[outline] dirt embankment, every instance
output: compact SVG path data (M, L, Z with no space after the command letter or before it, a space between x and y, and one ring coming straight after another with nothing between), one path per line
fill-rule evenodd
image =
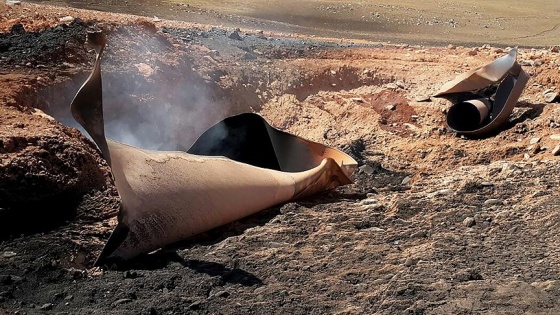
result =
M520 49L518 59L531 78L507 125L497 134L477 141L455 136L444 124L448 101L430 97L441 85L461 73L485 64L507 53L507 49L487 45L472 47L430 47L311 38L207 26L122 15L30 5L12 6L0 5L0 123L0 224L3 231L0 246L0 313L113 314L457 314L533 313L556 314L560 311L559 181L560 157L553 153L560 140L560 105L544 101L546 93L559 91L560 53L549 49ZM278 206L184 242L141 257L124 266L90 267L114 227L119 200L107 166L94 146L76 127L67 110L72 98L91 70L94 53L82 44L88 27L103 29L109 40L103 66L107 134L118 140L153 149L186 149L205 128L228 115L248 111L258 112L279 129L345 150L360 162L353 184L298 202Z

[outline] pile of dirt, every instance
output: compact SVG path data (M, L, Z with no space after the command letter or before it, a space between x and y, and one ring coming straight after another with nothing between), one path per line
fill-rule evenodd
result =
M85 39L83 35L85 31L92 23L88 25L79 19L74 19L70 24L62 24L44 31L38 32L27 32L23 24L19 23L13 25L9 33L2 34L0 37L0 52L2 55L2 62L11 65L40 66L44 67L53 66L60 64L60 57L65 56L64 60L71 63L80 63L90 60L89 55L85 53L83 48Z
M507 125L495 136L474 140L457 136L444 125L448 101L430 97L449 79L504 55L508 50L487 45L476 47L429 47L369 42L354 44L190 24L137 17L30 5L0 6L0 54L0 313L117 314L328 314L560 313L560 242L559 181L560 159L555 148L560 144L560 105L545 101L547 93L558 92L560 53L547 49L519 49L519 60L531 78ZM178 150L188 148L200 133L222 118L241 112L257 112L278 129L343 150L360 162L352 184L297 202L277 206L161 250L141 256L124 265L91 268L115 224L120 202L108 167L93 143L79 131L67 108L91 69L94 55L83 43L88 27L104 30L109 39L102 65L107 133L110 137L144 148ZM29 19L39 7L41 19ZM71 14L73 23L59 20Z

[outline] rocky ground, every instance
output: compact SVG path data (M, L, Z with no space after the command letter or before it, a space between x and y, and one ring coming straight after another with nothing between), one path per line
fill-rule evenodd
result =
M552 96L560 87L560 55L556 47L519 48L518 60L531 78L507 124L496 135L476 140L456 136L445 124L447 100L431 97L447 80L504 55L510 48L487 45L422 46L294 35L246 29L222 28L184 22L23 3L19 5L0 4L0 276L0 314L491 314L558 314L560 310L560 218L559 185L560 106ZM67 108L91 69L94 55L84 44L87 29L102 29L109 37L103 67L106 125L109 137L147 148L168 150L187 149L202 131L226 116L247 111L258 112L279 129L344 150L360 162L352 184L299 202L280 205L173 246L139 257L124 266L91 267L115 224L119 200L106 163L92 142L80 133Z

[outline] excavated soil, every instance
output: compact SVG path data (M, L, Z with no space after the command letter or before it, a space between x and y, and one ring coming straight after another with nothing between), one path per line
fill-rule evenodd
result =
M221 27L145 17L29 4L0 5L0 266L0 314L494 314L560 314L560 155L560 105L546 97L560 89L560 55L557 48L519 48L518 60L531 78L507 124L496 134L477 140L455 135L444 123L449 101L431 96L449 79L505 55L510 48L490 46L423 46L326 38ZM301 201L284 204L135 259L125 265L91 267L115 224L120 201L107 165L95 145L84 134L69 114L69 104L93 66L94 52L85 45L85 34L90 28L105 31L108 41L102 67L107 136L140 147L161 150L186 150L207 127L228 116L244 112L257 112L278 129L340 149L352 155L359 163L352 184Z

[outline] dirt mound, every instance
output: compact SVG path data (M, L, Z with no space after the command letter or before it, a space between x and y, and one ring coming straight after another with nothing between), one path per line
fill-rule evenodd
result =
M80 207L84 203L91 202L95 199L104 198L109 202L118 203L108 167L98 153L96 147L82 136L77 130L63 126L38 110L30 109L27 114L8 108L2 108L2 117L9 117L10 123L2 124L0 131L0 152L2 159L0 166L0 231L0 237L47 230L64 223L77 215L84 220L98 220L113 215L115 210L92 207Z
M90 56L83 49L85 41L84 31L94 23L89 21L89 25L78 19L74 19L70 24L61 24L55 27L39 32L27 32L21 23L14 24L11 29L10 33L0 34L0 52L2 55L1 61L3 64L33 66L41 66L45 67L59 65L62 55L64 61L72 63L81 63L90 60Z

